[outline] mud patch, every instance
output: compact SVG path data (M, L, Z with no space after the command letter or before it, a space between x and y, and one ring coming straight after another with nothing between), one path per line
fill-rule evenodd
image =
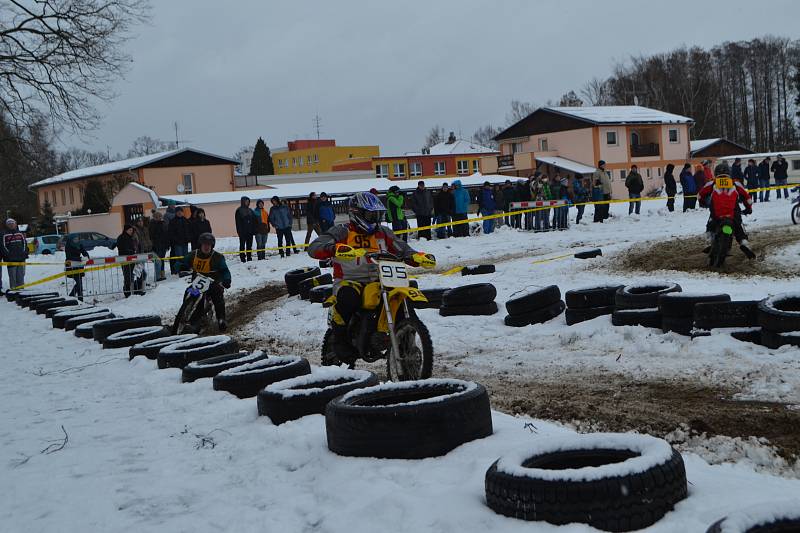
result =
M283 296L288 294L284 283L275 282L256 289L251 289L242 292L234 296L231 303L226 302L228 327L230 334L247 324L264 310L274 306L274 301Z
M712 272L708 265L708 256L701 251L707 244L705 237L701 236L677 238L667 242L653 242L642 245L620 254L618 263L622 270L650 272L664 270L671 270L685 272ZM780 227L749 232L749 243L756 256L755 260L748 260L734 242L730 255L721 269L713 271L735 277L749 277L754 275L776 276L796 275L796 269L768 260L767 256L779 249L800 241L800 226L784 226Z

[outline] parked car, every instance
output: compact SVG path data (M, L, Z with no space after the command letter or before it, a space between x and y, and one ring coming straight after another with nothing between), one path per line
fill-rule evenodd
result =
M45 235L28 238L28 247L29 253L47 255L53 254L57 249L57 247L62 235L53 234L51 235Z
M64 234L58 242L57 249L63 252L66 239L78 234L78 239L87 251L99 246L109 248L116 248L116 239L107 236L97 232L79 232L75 233Z

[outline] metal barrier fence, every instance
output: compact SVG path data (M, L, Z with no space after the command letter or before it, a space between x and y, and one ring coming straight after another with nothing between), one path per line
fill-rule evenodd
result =
M163 268L163 261L159 259L157 255L151 253L125 256L91 259L84 261L66 261L65 266L66 291L69 295L82 297L118 294L128 295L133 294L144 294L157 286L159 268ZM76 270L74 274L69 273Z

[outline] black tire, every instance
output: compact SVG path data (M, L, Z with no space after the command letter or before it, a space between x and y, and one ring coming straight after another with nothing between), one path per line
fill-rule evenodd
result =
M21 307L35 310L35 306L44 303L54 301L58 301L61 297L57 295L56 296L49 295L45 296L28 298L23 300L18 300L18 303Z
M271 357L254 363L241 365L222 371L213 378L213 390L225 391L235 395L240 398L255 397L261 389L270 384L310 373L310 365L307 359L296 357Z
M159 369L174 368L183 368L191 362L200 360L219 355L239 352L238 342L225 335L216 336L200 337L185 341L168 345L161 348L157 356L157 364Z
M563 301L559 301L549 306L527 313L516 315L507 315L504 319L504 324L513 327L519 327L546 322L555 318L562 314L565 310L566 306Z
M302 280L320 275L321 272L319 267L304 267L302 268L294 269L287 272L284 277L285 282L289 296L291 296L299 294L299 284Z
M51 320L53 328L59 328L63 329L67 320L81 316L99 313L100 312L111 312L107 308L103 308L92 306L89 307L62 309L51 316Z
M658 307L663 316L677 318L688 318L693 319L694 315L694 305L701 303L715 303L730 302L730 295L726 294L717 294L695 295L680 292L682 293L669 293L660 296L658 300Z
M578 259L587 259L602 256L602 250L598 248L599 249L595 249L579 252L574 254L574 257Z
M680 285L673 283L655 283L648 284L625 286L619 289L615 296L615 305L618 310L623 309L650 309L657 308L660 295L676 292L682 292Z
M59 299L62 301L57 301L45 303L41 304L36 307L36 313L42 315L46 315L46 312L52 309L61 309L76 306L80 304L81 302L75 299Z
M600 316L610 315L614 312L615 308L612 304L611 306L588 308L574 308L566 307L565 316L567 325L572 325L586 321L591 320Z
M392 366L395 361L391 355L387 358L387 376L390 381L407 381L431 378L434 353L431 336L426 326L418 319L414 317L400 319L396 324L395 330L399 346L406 360L405 366L401 363L396 369Z
M108 310L99 309L97 312L89 314L82 314L74 317L70 317L65 320L63 324L63 329L66 331L71 331L77 329L79 326L90 323L94 323L100 320L105 320L117 317ZM91 327L89 327L89 336L84 338L91 338ZM74 334L77 336L83 336L76 333Z
M471 284L450 289L444 292L442 296L442 305L455 307L475 305L489 303L495 300L497 293L495 286L489 283L481 283L479 284Z
M657 309L616 309L612 315L612 324L615 326L641 326L661 329L663 317Z
M708 330L720 328L739 327L755 327L759 325L758 314L758 301L730 301L732 302L712 303L700 303L694 306L694 315L695 327L699 329Z
M270 384L258 393L257 403L259 416L268 416L275 425L314 414L324 415L327 404L332 400L353 390L374 386L379 383L377 376L371 372L363 370L350 370L333 367L316 368L314 373Z
M493 315L497 313L499 309L496 302L491 302L487 303L465 306L443 306L439 308L439 312L440 316L484 316Z
M747 342L755 344L762 345L762 330L759 328L748 328L737 331L732 331L730 334L733 338L742 342Z
M462 276L487 274L496 272L496 268L494 264L486 264L482 265L478 265L466 266L462 268L461 273Z
M735 511L730 515L718 520L707 529L706 533L797 533L800 529L800 508L796 501L777 501L777 505L770 503L745 508L740 511Z
M89 308L93 306L82 305L84 304L78 300L77 305L67 301L67 305L52 307L46 310L44 314L47 319L52 319L56 315L60 313L67 312L71 310L80 310Z
M91 318L88 318L90 315L76 319L70 319L82 322L78 324L73 324L74 334L76 337L88 339L93 339L93 326L97 324L116 317L113 313L102 313L104 314L97 315ZM66 323L69 324L70 320Z
M170 335L140 342L130 347L129 352L129 361L138 356L143 356L149 359L153 360L157 359L158 354L162 348L174 344L198 338L198 334L190 333L191 334Z
M421 292L427 298L428 302L411 302L414 308L419 309L437 309L441 307L443 295L449 289L441 288L434 288L432 289L422 289Z
M800 295L777 295L761 301L758 305L758 312L759 324L763 329L775 332L795 332L800 331Z
M325 414L328 448L339 455L365 457L413 459L442 456L462 444L492 435L493 431L488 394L482 385L458 380L423 380L400 383L389 383L355 391L335 399L328 404Z
M319 260L318 264L320 269L325 268L331 268L333 265L333 261L330 259L326 259L324 260Z
M711 249L709 255L709 266L713 268L721 268L730 252L732 243L732 236L723 234L720 230L714 237L711 245Z
M326 285L322 285L311 288L308 294L308 298L310 302L315 303L323 303L331 296L333 292L333 287L331 283Z
M23 293L18 293L14 299L18 306L23 307L31 300L46 298L53 298L61 296L56 292L52 292L43 291L39 292Z
M800 224L800 204L795 204L792 209L791 212L791 217L793 224Z
M170 331L168 327L162 326L144 326L146 327L133 328L113 333L104 339L103 346L104 349L111 349L125 347L131 347L141 342L166 337L170 335Z
M505 307L509 315L520 315L536 311L553 305L561 300L561 292L558 286L554 285L550 285L527 293L523 295L509 300L505 303Z
M556 439L553 446L539 445L537 454L526 457L522 455L499 459L487 470L485 478L486 504L498 514L530 521L545 521L553 524L584 523L605 531L629 531L642 529L656 523L679 502L687 497L687 482L682 455L665 443L644 444L640 447L630 445L631 438L642 439L646 443L658 440L651 437L628 435L592 434L575 437L575 445ZM647 468L637 467L636 462L627 460L647 454L652 457ZM577 471L591 471L589 480L568 473ZM603 476L601 468L614 463L614 470Z
M663 333L674 332L686 336L691 336L693 328L693 318L676 317L666 316L662 315L662 321L661 328Z
M93 338L100 343L103 343L110 334L121 331L138 327L162 325L160 316L156 315L142 315L144 316L119 318L111 319L102 323L93 325Z
M771 349L777 349L783 346L790 345L788 346L800 347L800 332L794 332L790 333L786 332L777 332L766 329L762 329L760 333L760 340L762 345Z
M226 354L191 362L183 368L182 375L182 382L186 383L195 381L202 378L210 378L225 370L239 366L244 364L248 364L267 359L268 355L260 351L249 353L245 351L241 351L237 353Z
M301 280L298 284L299 297L304 300L309 299L309 291L314 287L322 285L332 284L333 280L331 274L324 274L312 277Z
M607 307L615 305L615 294L624 285L613 285L611 286L599 286L570 290L565 293L565 301L568 309L583 309Z

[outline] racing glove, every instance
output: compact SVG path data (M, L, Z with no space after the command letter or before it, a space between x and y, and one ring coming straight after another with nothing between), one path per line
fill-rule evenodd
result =
M335 257L340 260L349 261L353 261L366 255L366 249L360 248L354 248L348 245L344 244L337 244L335 251Z
M433 254L418 252L412 255L412 260L420 266L424 268L432 268L436 266L436 260Z

